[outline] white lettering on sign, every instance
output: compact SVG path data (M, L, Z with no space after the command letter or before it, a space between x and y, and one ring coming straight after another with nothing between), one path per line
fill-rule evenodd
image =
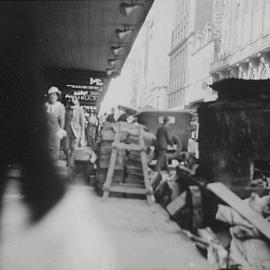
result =
M101 85L92 85L88 86L82 85L69 85L69 84L65 86L75 89L81 89L96 90L102 92L103 88Z
M103 85L103 81L102 80L98 78L94 78L90 77L90 85L93 85L94 84L98 86L102 86Z
M74 91L73 95L76 96L88 95L90 93L88 91L78 90L79 91Z

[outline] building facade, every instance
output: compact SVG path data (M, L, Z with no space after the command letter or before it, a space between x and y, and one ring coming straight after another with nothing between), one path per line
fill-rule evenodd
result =
M194 39L196 33L203 30L207 21L211 18L213 9L212 0L175 0L174 6L173 27L171 42L170 61L170 80L168 94L168 108L172 109L183 108L187 103L191 96L189 93L191 81L191 74L193 73L192 64L192 55Z
M224 16L223 17L221 35L221 42L217 60L211 65L211 73L214 81L226 78L261 79L270 79L270 18L269 14L270 6L270 0L225 0Z
M216 93L212 90L210 86L212 83L212 78L209 72L212 64L216 57L217 53L216 49L217 41L214 37L214 29L215 29L211 23L207 23L203 31L197 31L194 37L192 44L190 62L190 68L192 71L190 74L190 84L186 95L185 106L191 107L197 103L207 101L215 100L217 97Z
M167 107L167 96L169 81L169 60L170 42L172 23L171 15L173 7L173 0L156 0L154 3L140 34L142 35L143 43L143 65L142 84L137 96L137 108L149 106L162 110ZM164 20L161 18L167 18Z

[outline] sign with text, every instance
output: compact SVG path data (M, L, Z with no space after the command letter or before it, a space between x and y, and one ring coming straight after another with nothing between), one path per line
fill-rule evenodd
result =
M73 95L78 97L78 99L82 105L93 105L97 103L99 95L103 90L104 83L102 79L100 78L90 77L89 80L89 85L71 84L65 84L68 89L68 90L65 96L66 99L70 98Z

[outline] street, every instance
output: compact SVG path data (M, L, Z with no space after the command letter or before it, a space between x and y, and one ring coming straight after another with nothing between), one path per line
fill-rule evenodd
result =
M175 223L169 220L167 213L158 205L148 206L145 200L117 198L110 198L105 202L95 194L92 188L80 185L75 185L70 188L65 197L41 222L34 226L27 225L28 215L27 209L20 202L20 197L13 186L9 189L4 200L4 210L2 224L2 245L0 263L1 269L5 270L14 269L108 269L205 269L214 268L199 253L189 239L183 234Z

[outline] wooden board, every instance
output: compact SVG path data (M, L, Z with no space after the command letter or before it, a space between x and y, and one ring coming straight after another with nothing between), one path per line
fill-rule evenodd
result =
M116 155L115 164L115 168L116 170L123 169L124 167L124 163L125 153L120 151L118 151ZM110 161L111 155L106 155L100 154L99 157L99 167L102 168L109 168L110 164Z
M105 141L101 142L101 143L99 151L100 154L109 155L111 154L112 150L112 143L110 142L106 142Z
M190 193L191 191L192 207L192 219L193 229L203 228L203 215L202 200L202 196L201 191L199 186L194 186L190 185L189 187Z
M105 182L108 170L106 169L98 169L96 175L94 182L94 185L96 190L99 195L102 195L103 193L103 186ZM122 183L124 179L124 174L123 170L115 170L113 175L112 180L114 183Z
M130 174L125 178L125 182L128 183L133 183L143 185L144 183L143 176L131 175Z
M130 166L126 166L127 173L133 175L141 176L143 179L143 171L142 167L140 168L133 166L128 165Z
M126 183L113 183L112 186L121 186L128 187L133 188L131 187L138 188L144 189L144 185L142 185L135 183L128 183L124 182Z
M112 130L101 130L101 137L102 141L114 141L115 137L115 132Z
M226 203L234 209L244 218L257 228L263 235L269 239L270 239L270 223L265 220L262 216L251 208L247 203L242 200L222 183L211 183L207 185L207 189L211 191L224 201Z
M149 191L148 195L147 196L147 200L150 205L153 203L153 198L154 198L153 194L154 194L152 186L151 186L148 172L147 161L146 154L144 150L143 150L140 152L141 156L142 169L144 178L145 189ZM140 146L145 147L143 136L143 129L141 126L141 130L140 134L139 139Z
M169 215L173 216L179 212L177 211L180 211L186 204L186 197L187 193L186 191L181 194L173 201L167 206L167 211L171 214Z
M131 160L128 158L126 162L126 166L132 166L138 168L142 168L142 165L140 159L139 161L135 160Z
M141 194L146 195L147 193L145 188L132 187L128 185L113 185L109 187L109 191L112 192L128 193L135 194Z
M134 144L117 143L112 143L114 144L112 146L122 150L135 151L141 151L143 149L142 146Z
M132 161L142 162L141 161L140 153L139 152L131 151L130 153L129 151L128 159Z

